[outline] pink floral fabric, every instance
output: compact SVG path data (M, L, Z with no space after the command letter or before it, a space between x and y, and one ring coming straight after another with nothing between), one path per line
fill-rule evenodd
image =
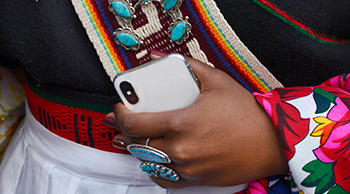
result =
M256 98L270 116L281 139L286 156L289 162L290 169L293 179L291 185L290 192L295 193L320 193L341 194L350 193L350 92L350 74L335 77L325 82L321 86L311 87L279 88L265 94L253 93ZM252 182L248 187L247 193L269 193L269 187L264 191L260 191L258 182ZM252 192L248 188L253 188Z
M241 193L255 194L278 193L314 193L319 194L323 193L336 194L350 194L350 92L350 73L332 78L319 86L311 87L279 88L265 94L253 93L257 100L270 116L281 139L291 172L292 178L287 185L284 178L265 178L249 183L247 189Z

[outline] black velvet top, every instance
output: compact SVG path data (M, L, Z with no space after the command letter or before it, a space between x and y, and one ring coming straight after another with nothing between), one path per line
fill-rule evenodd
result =
M34 0L23 1L17 0L0 0L0 49L2 66L13 67L22 65L25 69L29 80L41 89L53 94L60 95L61 90L69 90L100 95L111 96L116 95L113 85L104 71L95 50L89 40L78 18L70 1L39 0L38 3ZM350 72L350 42L339 44L330 44L320 43L305 36L300 36L300 32L263 9L251 0L241 0L237 1L217 0L217 4L226 19L241 40L252 52L275 76L284 86L316 85L335 75ZM337 40L350 40L350 1L335 1L320 0L316 1L304 0L270 0L274 5L313 30L315 32Z

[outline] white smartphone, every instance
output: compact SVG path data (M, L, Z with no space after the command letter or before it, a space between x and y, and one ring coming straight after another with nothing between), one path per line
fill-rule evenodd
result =
M195 102L200 93L200 89L196 79L188 63L182 55L178 54L171 54L164 57L147 63L117 75L114 80L114 85L116 90L125 106L134 112L156 112L172 110L188 107ZM176 194L206 194L229 193L235 193L244 190L247 186L247 184L238 185L229 187L192 187L180 189L172 189L172 192Z
M117 92L125 106L134 112L157 112L173 110L187 107L195 102L200 93L200 90L193 72L185 58L179 54L171 54L164 57L154 60L142 65L119 74L114 79L114 85Z

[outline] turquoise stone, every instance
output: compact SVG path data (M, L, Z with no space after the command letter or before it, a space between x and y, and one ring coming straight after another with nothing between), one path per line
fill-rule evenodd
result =
M182 38L184 34L186 31L186 23L184 22L180 22L182 23L179 23L172 29L171 34L171 39L172 41L176 41Z
M121 33L119 34L118 34L116 38L123 44L126 46L130 47L134 46L138 44L134 37L131 35L127 33Z
M165 10L169 10L173 8L176 4L178 0L165 0L164 3L164 8Z
M131 16L130 12L127 6L124 4L120 2L113 1L112 4L113 9L114 9L117 14L123 17L128 18Z
M161 171L160 170L159 166L155 166L155 170L157 171Z
M134 156L143 160L150 161L158 163L163 163L165 162L164 158L163 158L160 156L154 153L148 151L142 150L135 148L136 149L131 149L129 150Z
M179 176L174 172L170 169L167 169L166 167L159 164L151 163L150 163L147 162L140 165L140 168L150 176L160 177L160 178L172 181L177 181L179 180Z

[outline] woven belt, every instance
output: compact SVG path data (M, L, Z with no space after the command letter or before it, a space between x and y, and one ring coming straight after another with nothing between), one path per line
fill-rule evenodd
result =
M119 133L116 129L107 126L102 122L107 113L112 111L112 103L109 107L78 101L76 101L55 96L42 91L26 82L25 87L26 95L29 107L35 119L41 123L42 125L53 133L68 140L87 146L105 151L117 153L128 153L127 151L118 149L112 146L111 142L115 135ZM89 95L87 94L79 94L82 95ZM95 98L101 98L100 96Z

